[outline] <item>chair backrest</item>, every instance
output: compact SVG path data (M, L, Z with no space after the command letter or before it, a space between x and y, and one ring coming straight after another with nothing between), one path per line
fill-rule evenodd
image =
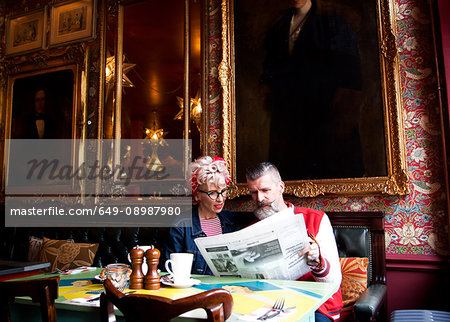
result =
M58 298L58 294L59 276L52 276L47 278L16 281L6 281L0 282L0 303L1 306L0 321L11 321L10 310L9 305L14 301L15 297L23 296L27 296L31 297L32 301L40 303L42 321L49 322L56 322L56 318L55 299Z
M115 288L109 279L104 281L105 292L101 295L100 299L101 321L115 321L113 304L123 313L126 321L131 321L135 322L144 321L167 321L184 313L199 308L205 309L208 317L208 321L224 321L231 315L233 306L233 300L231 295L228 291L221 289L214 289L190 296L175 300L148 294L132 294L126 295Z
M369 257L368 278L368 284L381 283L385 284L385 277L386 273L385 264L385 247L384 224L384 216L383 212L326 212L329 218L333 227L334 232L340 257Z

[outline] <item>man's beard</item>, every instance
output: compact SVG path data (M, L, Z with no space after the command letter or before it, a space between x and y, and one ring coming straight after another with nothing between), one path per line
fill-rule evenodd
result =
M276 205L275 201L271 201L273 202L257 202L256 207L254 211L255 216L260 220L266 219L267 218L280 211L278 205Z

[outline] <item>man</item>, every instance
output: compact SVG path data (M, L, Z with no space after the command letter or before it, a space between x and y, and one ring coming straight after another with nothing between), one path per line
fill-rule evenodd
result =
M33 113L27 116L24 121L22 138L27 139L47 139L56 138L55 124L48 114L48 111L46 111L46 94L45 90L41 89L36 91L34 97L34 106Z
M283 176L288 174L290 178L311 179L361 177L364 173L364 167L359 129L360 111L362 100L362 87L359 52L356 35L347 22L335 14L343 10L326 8L313 0L289 0L291 7L283 15L267 32L265 42L266 55L260 80L266 91L267 108L271 113L270 130L269 159L275 163ZM293 141L308 158L288 157L299 153L291 150Z
M331 224L326 214L321 211L306 208L296 207L291 204L284 201L283 196L285 185L281 178L277 168L272 164L268 162L264 162L254 167L247 168L246 174L248 187L252 197L256 204L255 215L260 221L278 212L288 208L293 208L295 214L303 214L307 231L312 236L310 239L310 245L299 252L299 256L305 256L307 264L312 270L298 280L306 280L320 282L332 282L340 284L342 279L337 248ZM318 309L315 313L315 317L316 321L333 321L339 319L342 306L342 297L340 287L339 290Z

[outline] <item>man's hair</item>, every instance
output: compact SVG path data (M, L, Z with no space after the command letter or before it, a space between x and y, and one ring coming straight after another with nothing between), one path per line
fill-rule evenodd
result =
M272 177L275 182L281 182L282 180L278 170L275 165L269 162L263 162L253 166L247 167L246 172L246 177L248 180L252 180L252 181L257 179L268 173L270 173Z
M34 90L34 94L35 96L38 92L43 91L44 93L45 94L46 94L46 90L44 88L38 87Z

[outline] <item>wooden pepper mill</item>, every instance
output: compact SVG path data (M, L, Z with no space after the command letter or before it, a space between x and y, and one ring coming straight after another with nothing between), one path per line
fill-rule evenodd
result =
M132 265L132 272L130 278L129 288L132 289L143 289L144 287L144 276L142 270L142 266L144 259L144 251L136 246L136 247L132 249L130 253L130 257Z
M147 290L155 290L160 289L160 277L158 273L157 268L160 256L160 251L152 246L152 247L145 252L145 256L147 260L148 270L146 275L144 279L144 288Z

